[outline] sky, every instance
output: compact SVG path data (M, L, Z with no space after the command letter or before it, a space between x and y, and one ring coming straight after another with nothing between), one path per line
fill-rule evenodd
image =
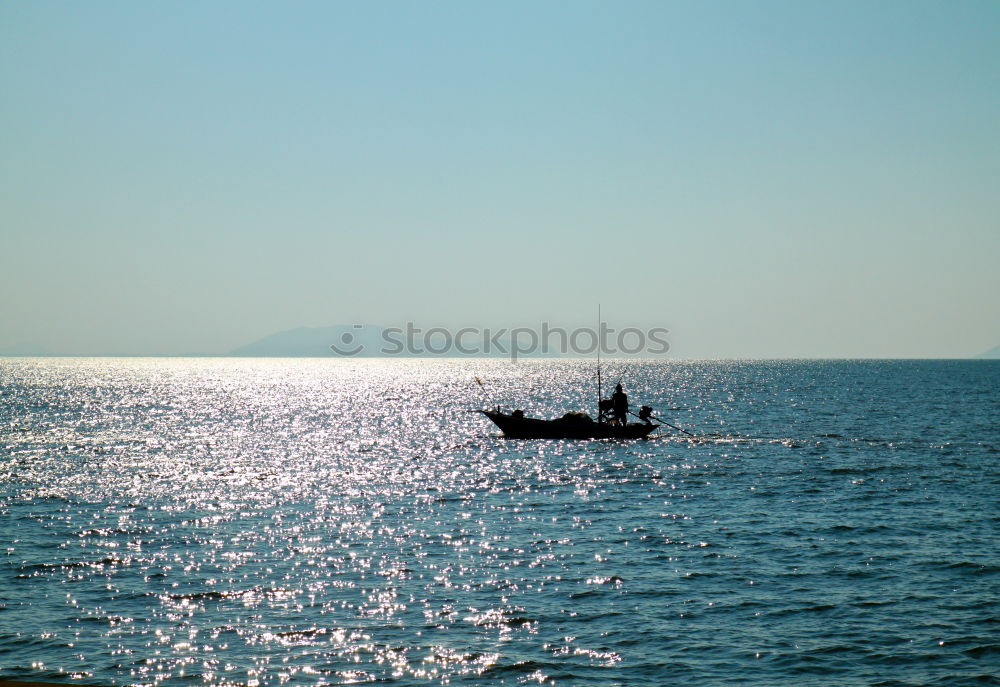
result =
M612 327L667 327L672 355L686 357L965 357L1000 345L1000 3L991 0L612 2L60 2L0 3L0 351L26 345L74 354L224 353L283 329L343 324L461 326L577 326L594 321L598 303Z

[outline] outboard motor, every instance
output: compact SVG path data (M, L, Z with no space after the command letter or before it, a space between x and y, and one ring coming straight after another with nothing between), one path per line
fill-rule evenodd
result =
M652 424L650 419L652 415L652 411L653 409L649 406L644 405L640 407L640 411L638 415L639 419L643 421L647 424Z

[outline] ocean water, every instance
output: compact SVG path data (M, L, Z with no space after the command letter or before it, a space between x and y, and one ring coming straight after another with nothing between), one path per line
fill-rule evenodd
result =
M1000 683L1000 363L993 361L667 361L606 363L605 384L622 376L633 404L652 404L661 416L699 436L664 434L648 441L505 441L485 418L467 410L499 404L548 417L595 405L592 361L157 359L0 359L0 678L114 685L527 684L594 685L979 685Z

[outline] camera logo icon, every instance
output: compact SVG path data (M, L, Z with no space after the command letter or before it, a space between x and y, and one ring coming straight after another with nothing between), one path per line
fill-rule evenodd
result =
M347 357L355 356L364 350L364 346L359 343L355 343L356 339L355 334L350 331L346 331L340 337L340 346L337 344L331 344L330 349L339 355ZM362 329L364 325L357 324L353 325L353 329Z

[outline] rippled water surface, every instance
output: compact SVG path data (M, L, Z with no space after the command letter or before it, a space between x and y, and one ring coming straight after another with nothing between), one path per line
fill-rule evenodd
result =
M996 685L1000 662L1000 363L987 361L610 362L605 379L622 375L633 402L653 405L664 418L699 435L626 442L510 441L469 409L500 404L547 417L594 405L593 363L586 361L383 361L203 359L0 359L0 538L5 550L0 577L0 678L112 684L514 684L543 682L570 685Z

